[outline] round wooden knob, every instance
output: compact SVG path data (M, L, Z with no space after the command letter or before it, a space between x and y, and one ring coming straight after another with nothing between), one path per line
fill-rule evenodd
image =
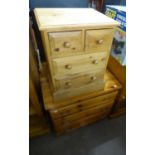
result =
M65 65L66 69L71 69L73 67L70 65L66 65L66 67Z
M98 61L97 60L93 60L93 64L98 64Z
M65 85L69 87L72 85L71 82L66 82Z
M112 85L112 88L117 88L117 85Z
M59 48L57 48L53 49L57 52L59 52Z
M103 42L103 40L101 39L97 41L98 44L102 44Z
M101 61L105 61L105 58L102 58Z
M70 47L70 43L69 42L65 42L64 45L64 47L69 48Z
M55 110L52 112L57 113L58 113L58 110Z
M95 75L94 77L93 75L91 78L91 81L95 81L96 79Z

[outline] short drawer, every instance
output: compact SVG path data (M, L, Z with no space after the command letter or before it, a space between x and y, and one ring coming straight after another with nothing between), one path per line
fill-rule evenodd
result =
M66 57L62 58L58 58L51 60L52 62L52 67L49 68L53 68L54 76L54 78L58 79L59 78L70 78L71 76L75 76L80 74L78 73L84 73L89 71L103 69L104 71L106 67L106 63L107 55L106 53L91 53L93 54L88 54L73 56Z
M57 78L53 79L55 80L55 86L56 90L63 90L68 89L75 88L87 85L93 83L97 82L95 81L103 80L104 74L104 72L106 71L100 70L96 72L83 73L82 75L76 75L75 77L69 78Z
M98 30L88 30L86 31L85 50L89 52L91 52L95 50L96 51L108 52L111 48L113 38L113 34L114 30L112 29L102 29Z
M84 46L83 35L82 31L71 31L67 32L55 32L49 33L49 37L50 47L52 57L62 57L76 54L78 53L82 53L83 51Z
M113 103L117 94L117 91L115 92L101 96L100 96L77 102L69 106L67 106L63 108L61 108L57 110L51 111L50 114L52 115L53 119L57 119L59 118L68 116L75 113L83 111L96 106L100 105L104 105L109 103L109 102Z

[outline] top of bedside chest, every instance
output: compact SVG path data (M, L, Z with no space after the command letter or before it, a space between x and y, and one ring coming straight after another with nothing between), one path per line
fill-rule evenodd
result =
M34 11L37 22L39 29L40 30L44 30L57 27L58 28L63 27L67 26L65 27L71 26L69 27L86 26L111 26L113 27L118 25L118 22L117 22L101 13L93 9L89 8L35 8Z

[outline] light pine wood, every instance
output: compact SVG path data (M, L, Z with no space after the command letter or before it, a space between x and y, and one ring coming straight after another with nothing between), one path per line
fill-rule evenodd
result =
M77 75L71 78L72 77L61 78L63 77L59 78L55 78L55 86L56 84L55 88L58 90L64 90L74 88L76 88L80 86L78 85L83 86L90 84L91 84L101 79L103 79L104 72L103 70L99 70L94 72L87 72L82 74L84 75Z
M32 40L32 37L29 37L29 95L30 105L29 103L30 107L30 113L31 115L35 113L36 114L40 116L42 115L42 113L39 97L38 93L39 95L40 80L38 68L36 56ZM33 36L31 35L32 31L30 31L30 36ZM31 27L30 28L31 30Z
M55 126L60 127L64 125L64 124L68 124L72 125L73 123L73 126L75 122L83 120L85 118L92 116L96 114L100 114L99 113L103 115L105 111L106 112L109 112L112 106L112 103L114 102L110 102L108 103L103 105L102 103L100 106L99 106L88 109L84 111L78 112L71 115L69 115L65 117L58 119L53 119L53 122L57 125Z
M110 110L110 109L107 108L106 110L105 106L102 110L101 108L97 113L94 113L85 117L79 118L81 119L76 119L73 121L61 121L60 119L54 120L53 121L57 135L61 135L62 133L69 132L75 129L77 129L81 127L85 126L89 124L91 124L104 118L109 114Z
M106 71L107 64L113 37L114 28L119 24L112 19L92 9L85 8L85 9L74 8L65 9L59 8L51 9L53 8L46 9L36 8L34 11L38 27L41 33L45 53L47 61L47 67L45 67L47 71L43 71L41 80L42 86L43 97L46 109L49 110L53 123L57 133L61 133L83 126L106 116L110 112L119 89L121 88L120 84Z
M32 39L33 38L29 37L29 74L31 75L31 79L37 92L38 92L39 86L40 86L39 73L38 67L37 58L36 52L33 45Z
M59 90L53 93L53 97L54 101L58 101L56 102L66 100L76 96L80 96L81 95L90 93L95 91L102 90L104 87L104 83L103 79L101 80L99 80L89 84L80 86L76 88L72 88L63 90Z
M30 23L29 45L29 134L30 138L39 136L47 133L50 132L49 127L46 121L42 111L40 96L41 92L40 82L39 67L37 59L36 49L37 47L35 40L33 30Z
M67 31L63 32L57 32L49 33L49 38L51 53L49 54L51 54L53 58L65 56L67 56L83 53L84 47L84 36L83 31Z
M93 9L85 8L82 9L78 8L68 8L64 9L60 8L35 8L34 11L37 23L41 33L44 48L49 70L49 78L50 84L53 90L53 94L55 101L62 100L87 93L95 91L103 88L104 83L103 78L91 77L92 80L98 79L88 85L87 78L85 75L100 69L101 72L104 73L106 68L110 52L113 35L114 30L118 23L112 19ZM75 82L71 82L72 80L73 78ZM66 89L70 86L70 90ZM86 79L83 78L86 77Z
M86 33L86 46L85 44L86 51L90 52L95 51L100 51L107 52L107 51L109 52L110 51L113 38L114 30L112 29L102 29L98 30L87 30Z
M111 109L113 102L112 100L111 102L109 102L106 104L101 104L92 108L87 109L80 112L75 113L71 115L68 115L64 117L62 117L61 121L70 121L72 123L75 121L86 117L89 116L93 115L93 114L101 112L102 110L106 111L110 109Z
M117 79L118 79L122 86L122 88L116 100L116 102L112 112L111 117L115 117L120 115L120 113L124 114L125 112L125 110L123 110L127 107L125 107L126 93L126 66L122 66L114 57L110 56L109 60L108 65L109 70L114 74Z
M121 87L119 83L112 74L108 71L106 71L104 78L105 84L103 89L99 91L87 94L72 98L69 100L65 100L57 102L53 101L53 98L51 89L50 89L48 80L47 75L45 71L43 71L41 75L41 81L42 91L45 109L49 111L55 130L57 134L57 135L61 135L63 133L68 132L86 125L97 121L106 117L110 112L113 106L117 94ZM42 68L46 70L46 64L44 64Z
M53 71L53 74L54 78L69 77L74 76L79 74L77 73L84 73L89 71L92 72L94 70L101 69L105 70L106 66L106 63L107 53L105 52L97 53L86 54L80 55L67 57L54 59L52 60L53 64L53 69L51 66L52 71L51 72Z
M107 70L106 70L104 78L103 78L105 82L104 84L104 88L101 90L96 91L91 93L86 94L75 97L73 97L68 100L68 99L58 102L54 102L51 89L49 83L49 81L46 74L44 74L47 67L47 64L43 64L43 71L41 75L41 83L42 91L44 102L44 106L46 110L52 110L63 107L65 106L74 104L79 102L80 99L80 103L81 102L85 100L99 96L104 95L117 91L121 89L121 86L117 79Z
M59 110L52 111L50 112L54 120L55 119L56 119L70 115L74 113L75 113L86 110L90 108L97 107L99 105L104 105L110 102L113 103L117 94L117 92L116 92L109 94L105 95L92 98L85 101L86 100L79 102L78 102L72 105L66 106L62 108L57 109Z
M38 26L40 30L45 30L56 27L66 27L71 26L73 27L81 25L82 27L86 25L90 26L94 25L107 26L117 26L118 24L119 23L101 13L93 9L87 8L45 8L35 8L34 11Z
M89 124L91 124L95 122L100 120L101 119L105 118L109 112L110 111L104 111L99 113L83 118L82 120L78 120L72 124L69 125L64 127L64 131L67 132L69 132L75 129L77 129L81 127L85 126Z

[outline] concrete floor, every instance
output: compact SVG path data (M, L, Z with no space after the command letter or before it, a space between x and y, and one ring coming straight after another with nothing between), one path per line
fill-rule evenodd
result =
M30 140L30 155L125 155L126 153L126 120L125 116L122 116L117 118L109 120L107 119L103 120L91 125L75 130L70 133L68 133L59 137L52 133L41 137L35 138Z

